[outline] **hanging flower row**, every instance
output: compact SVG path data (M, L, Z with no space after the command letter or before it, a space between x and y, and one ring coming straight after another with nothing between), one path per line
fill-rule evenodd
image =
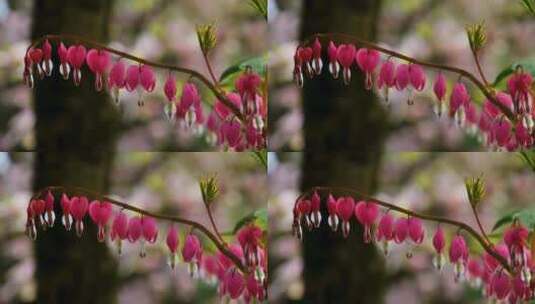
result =
M163 108L164 116L171 122L179 121L181 126L197 134L205 137L208 143L240 151L248 149L263 149L266 144L264 133L267 110L267 104L259 89L263 79L248 67L235 81L235 92L225 93L197 72L186 69L168 66L169 71L163 87L163 92L167 100ZM137 92L138 98L138 106L144 106L145 95L154 91L157 86L157 81L152 65L162 67L162 65L149 63L145 60L130 55L95 43L87 43L95 47L88 50L83 44L75 44L67 46L60 40L62 36L50 36L57 39L56 52L59 63L57 70L63 79L67 80L72 77L75 86L79 86L83 78L82 71L85 65L95 77L94 87L96 91L108 90L113 96L115 103L120 104L120 91ZM40 43L36 43L29 47L24 58L23 78L26 85L31 88L35 86L36 77L40 79L54 75L53 47L48 38ZM195 84L189 80L183 87L181 97L177 99L177 85L173 70L186 73L203 81L214 93L218 97L210 113L206 117L201 104L201 97ZM134 61L130 65L127 59ZM112 55L118 55L113 60Z
M119 204L121 208L114 208L116 201L98 200L91 200L86 196L69 196L65 193L58 194L59 201L50 190L45 195L33 197L27 206L26 233L30 239L36 240L39 226L44 232L60 222L67 231L71 231L73 226L77 236L82 238L87 216L98 227L97 234L97 239L100 243L108 240L116 245L118 254L122 254L123 242L139 243L139 256L143 259L146 255L146 246L154 244L160 239L165 242L169 252L168 262L171 269L175 269L180 255L192 277L203 279L209 283L218 286L219 296L234 299L242 299L247 303L266 300L267 274L267 261L266 250L261 240L263 232L259 227L253 224L248 224L242 227L236 234L236 242L229 245L220 243L215 237L208 237L221 249L215 253L209 253L205 251L199 238L191 229L181 244L176 223L172 222L168 225L165 239L159 235L160 230L156 217L133 211L134 215L129 216L124 203ZM55 209L61 209L61 219L55 217Z
M529 149L535 145L535 110L532 93L533 77L519 66L513 74L507 79L507 90L502 92L488 93L493 99L486 98L480 110L474 103L464 83L458 79L450 94L449 103L446 105L447 81L443 71L438 72L432 84L432 89L436 97L434 108L435 113L440 117L446 109L449 117L455 120L459 126L466 129L472 134L477 134L484 143L492 149L512 150ZM413 92L423 92L428 82L426 74L421 64L408 60L406 56L380 48L372 48L372 44L366 43L368 47L358 48L352 44L342 44L336 45L334 41L329 41L327 47L323 46L317 37L310 46L302 45L297 48L294 57L294 79L298 86L302 87L304 83L304 76L311 78L321 74L325 67L334 79L339 79L341 72L344 84L349 85L352 77L352 70L355 66L365 74L365 88L370 90L374 87L383 92L385 101L389 102L389 90L408 91L407 103L411 106L414 102ZM385 50L388 56L382 59L380 54ZM396 61L393 57L401 57L400 61ZM328 64L323 63L326 56ZM453 70L458 73L458 68Z
M532 257L532 251L528 242L529 230L517 221L506 229L499 244L485 243L485 252L480 256L470 252L465 237L459 232L465 227L461 225L448 244L441 220L427 217L423 219L439 222L429 240L435 251L433 262L435 269L442 270L448 260L453 265L455 282L468 281L473 287L481 288L486 298L514 304L535 299L535 281L532 277L535 270L535 261ZM352 225L358 224L364 227L363 239L365 243L376 243L382 250L385 255L389 255L389 249L392 244L408 244L407 258L413 257L412 248L423 244L427 234L421 218L415 213L390 204L371 199L355 201L351 196L336 197L329 192L324 198L316 190L310 195L302 195L297 199L293 212L293 233L298 239L303 239L303 225L309 232L319 228L322 223L327 224L335 234L339 230L345 239L350 235ZM327 220L322 219L322 210L328 214ZM395 212L403 212L401 216L396 216ZM454 221L442 221L451 225ZM382 210L385 205L396 208L386 208Z

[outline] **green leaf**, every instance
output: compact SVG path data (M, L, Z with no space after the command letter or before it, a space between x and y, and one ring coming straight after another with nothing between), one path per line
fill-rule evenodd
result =
M535 209L527 209L525 210L514 211L507 214L501 218L497 221L492 229L493 231L512 222L517 218L520 222L531 230L535 229Z
M250 5L254 7L264 18L267 22L268 18L268 7L267 0L249 0Z
M219 81L222 86L233 86L234 82L238 75L244 71L249 67L255 72L260 75L265 75L267 62L267 55L262 56L250 58L239 62L236 64L231 66L224 71L221 75Z
M521 1L523 5L531 14L535 16L535 0L521 0Z
M268 167L267 152L264 148L264 150L258 151L253 151L252 154L255 159L259 161L262 166L263 166L266 171Z
M513 74L516 68L520 65L522 66L525 71L529 73L533 76L535 77L535 58L532 58L524 60L514 63L500 72L496 78L493 84L494 87L498 87L509 75Z
M265 231L267 230L268 222L268 216L267 209L263 208L261 209L256 211L242 218L235 226L233 230L234 235L240 228L250 223L254 223L263 230Z
M535 151L525 152L527 151L521 151L523 152L519 152L521 157L526 164L535 172Z

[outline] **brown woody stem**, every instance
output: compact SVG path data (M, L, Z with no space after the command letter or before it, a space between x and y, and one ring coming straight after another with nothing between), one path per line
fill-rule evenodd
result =
M343 194L352 196L358 199L362 199L373 202L384 207L407 215L413 217L419 218L423 220L447 224L454 226L469 233L482 246L484 250L498 261L509 273L514 274L506 259L501 256L492 248L492 244L488 243L485 238L469 225L465 223L447 218L424 214L419 213L393 204L370 197L352 189L341 187L336 187L316 186L302 193L296 200L296 205L303 197L308 197L315 191L322 192Z
M41 198L48 191L65 193L71 195L82 195L103 201L107 201L117 206L143 215L155 218L183 224L187 225L202 232L205 235L215 244L219 251L229 258L236 266L240 271L246 274L250 272L246 266L242 262L239 257L229 250L225 244L219 240L217 236L206 227L198 222L176 216L171 216L162 214L158 214L142 209L121 201L112 198L83 188L77 187L49 186L38 191L33 195L31 199Z

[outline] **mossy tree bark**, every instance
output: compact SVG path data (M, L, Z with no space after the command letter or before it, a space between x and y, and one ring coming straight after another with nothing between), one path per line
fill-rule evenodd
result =
M377 187L377 174L386 133L386 119L385 114L372 92L364 90L364 74L354 69L350 86L345 86L341 79L333 80L325 66L321 75L311 80L307 79L303 90L305 147L303 166L302 188L307 189L316 185L332 185L353 187L365 193L372 193ZM333 234L325 223L320 229L305 233L303 246L305 293L303 303L382 303L385 273L382 259L373 245L364 244L362 240L362 227L352 220L352 231L349 239L343 239L340 232ZM303 12L301 36L306 37L318 32L338 32L350 34L369 40L374 40L381 1L374 0L344 0L336 1L310 0L303 3ZM323 218L327 217L326 210L323 210Z
M76 88L71 79L64 81L59 74L55 43L53 49L55 66L53 75L42 80L37 80L34 92L34 105L36 116L35 130L37 151L35 161L33 186L34 190L50 185L79 186L100 192L107 192L110 182L110 173L118 131L119 115L105 92L97 93L94 89L94 76L90 74L87 68L82 70L82 84ZM37 303L116 303L117 266L106 245L96 242L96 227L87 220L83 237L77 238L74 231L66 232L61 224L59 204L56 204L56 222L54 227L45 232L40 231L35 246L37 294ZM104 42L108 39L112 1L108 0L34 0L32 39L51 33L69 33Z

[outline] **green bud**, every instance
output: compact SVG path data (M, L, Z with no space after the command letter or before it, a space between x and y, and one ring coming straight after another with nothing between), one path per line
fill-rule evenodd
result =
M479 177L466 179L465 181L465 185L469 201L472 206L475 207L482 201L485 195L485 184L483 179L480 175Z
M209 52L215 47L216 43L216 33L215 35L216 28L215 26L212 22L211 24L197 25L196 30L199 43L202 51L205 56Z
M219 192L218 184L217 179L215 175L211 175L213 176L209 176L201 178L199 183L202 196L204 202L208 204L212 203L217 197Z
M470 46L473 52L477 52L481 49L483 48L486 43L486 30L484 22L483 21L479 23L466 26L466 30Z

